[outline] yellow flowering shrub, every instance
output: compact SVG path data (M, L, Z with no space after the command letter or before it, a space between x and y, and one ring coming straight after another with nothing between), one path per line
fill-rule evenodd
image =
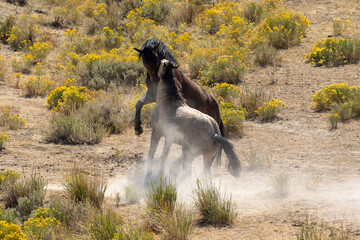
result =
M86 102L92 98L92 93L85 87L81 87L69 85L71 81L68 80L67 84L65 86L61 86L56 88L52 91L50 93L48 98L47 99L47 107L55 112L56 111L60 110L60 109L66 112L67 112L73 109L77 109Z
M223 51L224 53L224 48L210 47L203 47L201 48L195 48L190 57L189 60L188 64L190 68L190 73L191 77L195 78L198 77L201 69L205 68L208 63L214 61L220 56Z
M360 58L360 39L354 39L354 40L339 38L325 38L320 41L316 42L312 47L309 54L304 55L313 65L320 66L337 66L347 64L356 63Z
M9 44L11 48L15 50L19 50L27 47L31 45L36 39L40 32L35 22L39 19L35 16L24 13L18 19L16 24L12 27L7 40L6 40Z
M86 54L96 47L94 44L94 39L90 37L84 37L75 29L67 29L67 31L63 33L67 40L64 44L60 49L60 53L61 57L66 58L69 52L74 52L77 54Z
M7 127L13 130L17 130L26 125L26 123L24 119L16 114L13 113L13 108L9 106L0 106L0 126Z
M344 121L356 117L360 117L360 86L351 87L347 84L341 83L343 84L333 84L329 85L322 89L318 91L313 96L313 103L312 103L314 111L330 111L329 119L331 124L331 129L336 129L338 121Z
M192 43L193 39L193 38L190 33L185 31L186 32L180 33L171 32L167 41L166 45L171 53L177 58L187 58L190 52L191 53L192 52L194 47Z
M142 13L140 9L136 9L129 12L126 18L128 21L125 27L127 34L130 38L133 45L138 47L142 46L145 41L152 38L157 39L161 41L165 41L169 34L168 29L164 26L160 25L156 25L156 23L154 20L142 17L141 13Z
M232 16L231 22L227 25L223 24L221 25L219 31L216 33L220 36L234 40L238 43L240 44L244 42L247 36L246 35L247 32L250 28L251 27L242 17L238 16L234 16L233 18Z
M341 119L340 115L337 113L330 113L329 116L329 120L331 125L331 129L337 129L337 126L339 122Z
M99 21L106 17L107 15L106 4L104 3L100 3L96 1L92 0L84 0L86 1L82 1L82 3L78 8L78 10L84 14L86 16L90 18L92 18L98 21Z
M212 90L216 98L218 98L220 97L226 101L230 102L233 101L238 98L241 94L241 89L240 89L236 86L232 84L226 83L216 83Z
M121 28L117 29L117 31L114 31L109 28L110 27L105 27L102 29L103 39L104 45L106 49L110 50L114 48L119 48L121 45L123 41L123 37L121 35Z
M4 184L11 183L9 184L14 183L21 178L21 174L19 172L12 170L4 170L0 172L0 186L1 188ZM1 143L1 139L9 140L9 137L3 133L0 137L0 141ZM0 148L1 150L1 146Z
M15 20L15 16L11 14L12 15L7 16L5 20L0 24L0 40L5 43L6 41L9 37L10 32L13 26L16 24Z
M144 0L144 3L140 8L143 17L146 18L154 20L156 23L160 23L161 24L165 22L166 18L170 13L170 11L171 11L175 1L173 0Z
M107 89L118 86L135 86L140 80L140 78L145 78L144 74L145 70L141 62L137 61L138 57L126 55L127 49L124 54L120 55L122 50L113 49L109 52L103 51L99 54L93 53L82 56L79 61L77 72L81 85L88 87L88 88L97 90L102 89Z
M31 76L27 78L29 79L25 82L24 86L25 88L25 95L29 97L44 96L48 95L49 93L53 88L53 82L48 78L50 77L46 75L44 76Z
M260 34L264 35L267 40L270 44L276 48L285 49L289 48L290 46L297 45L301 42L310 23L308 19L298 13L294 13L289 11L283 11L275 15L268 17L263 24L259 26Z
M219 108L222 119L224 124L226 135L234 137L241 136L243 135L243 122L245 118L245 116L246 110L240 106L237 105L232 102L228 102L220 101L219 104Z
M250 21L253 22L257 22L259 21L261 16L265 10L263 4L252 1L245 1L243 10L244 9L243 13L245 18Z
M36 64L34 68L34 74L38 76L41 76L46 74L47 70L46 66L41 62L40 62L36 63Z
M33 61L35 63L43 62L46 57L50 52L53 48L53 47L50 42L36 42L31 46L29 48L29 55L32 55Z
M56 218L52 218L48 217L39 216L35 218L30 218L26 221L24 223L24 230L26 234L27 235L32 237L33 238L38 239L42 239L42 237L46 235L47 236L51 235L51 236L55 237L56 230L60 229L61 224Z
M254 1L245 1L243 8L243 14L246 19L251 22L258 22L262 19L261 18L264 13L269 12L281 6L282 5L282 1L278 0L265 0L259 3Z
M261 105L258 109L254 112L258 114L258 119L265 121L270 120L275 118L276 116L286 105L285 103L277 99L271 99L271 100L267 102L263 102L262 107Z
M313 107L315 111L326 111L330 110L331 105L335 103L343 103L355 98L355 96L359 95L360 93L360 88L359 86L351 87L350 88L348 84L340 83L342 84L333 84L329 85L322 89L318 91L312 96L314 104L314 106Z
M224 55L219 57L216 61L210 63L205 67L200 70L200 80L202 84L207 85L211 85L215 83L227 82L228 83L237 83L241 81L244 75L246 70L246 66L242 58L235 56L229 55Z
M15 224L6 222L7 221L0 221L0 239L9 240L25 240L27 239L25 234L21 231L21 227Z
M208 9L206 9L201 13L197 16L196 21L197 25L201 28L207 32L211 34L214 34L219 31L221 25L224 24L229 24L234 16L239 16L240 14L240 6L237 4L233 2L221 2Z
M0 55L0 81L4 81L7 69L6 65L6 61L4 56Z
M5 142L9 140L9 139L8 135L7 135L3 133L0 136L0 150L2 150L4 148ZM1 174L0 177L0 188L1 186L5 180L5 176L4 178Z

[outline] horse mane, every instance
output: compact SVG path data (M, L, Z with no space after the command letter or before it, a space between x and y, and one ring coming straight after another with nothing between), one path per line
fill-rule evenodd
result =
M158 54L160 54L166 59L172 62L177 64L178 63L174 56L169 52L164 43L156 39L148 39L143 45L139 53L139 58L142 57L143 53L147 50L151 50L151 52L154 48L154 47L158 46L157 50ZM161 60L160 58L159 60Z
M174 78L172 70L173 70L172 66L168 66L164 69L165 71L161 74L161 78L166 84L165 93L172 102L178 103L182 104L185 103L185 100L183 96L178 89L176 84Z

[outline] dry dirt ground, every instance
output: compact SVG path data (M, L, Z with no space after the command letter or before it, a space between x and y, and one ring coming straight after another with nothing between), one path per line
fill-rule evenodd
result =
M315 113L309 106L314 92L332 83L347 83L352 86L359 85L360 75L360 64L331 68L323 68L313 67L304 61L304 54L309 52L311 45L331 33L333 18L350 18L357 27L356 32L360 33L360 2L355 0L347 1L334 0L306 1L294 0L284 2L289 8L302 13L311 21L311 26L304 41L300 46L281 51L282 62L281 66L250 69L243 83L253 87L262 87L287 104L286 108L280 115L280 119L271 123L261 123L257 121L245 121L245 137L230 139L234 144L236 152L241 156L252 147L271 155L271 167L262 170L250 171L244 161L242 176L238 179L232 178L224 168L213 170L213 181L236 200L239 215L233 227L220 228L197 226L191 239L295 239L302 223L307 217L319 224L344 226L352 239L360 239L360 120L353 120L339 124L338 130L330 131L327 113ZM131 184L135 185L141 182L150 138L150 128L139 137L135 136L132 129L121 135L113 135L103 140L100 144L75 146L50 144L43 141L42 132L46 127L51 114L45 107L45 98L25 98L20 90L13 87L14 83L10 79L0 83L0 105L6 104L16 106L27 123L27 127L18 131L6 131L12 139L0 154L0 169L11 169L26 173L38 169L49 182L49 194L59 187L67 171L75 166L88 168L96 174L103 175L109 179L108 196L112 196L117 192L123 193L124 187ZM188 207L192 207L191 186L202 169L201 159L195 159L193 179L180 182L178 191L180 197ZM287 174L291 182L288 196L280 198L275 195L271 182L272 177L281 172ZM137 218L145 205L142 200L139 204L120 207L122 212L131 218ZM0 0L0 5L2 18L10 13L25 11ZM12 52L4 45L0 44L1 54L9 56ZM170 155L174 157L179 155L179 149L175 146ZM113 157L116 148L123 150L117 158Z

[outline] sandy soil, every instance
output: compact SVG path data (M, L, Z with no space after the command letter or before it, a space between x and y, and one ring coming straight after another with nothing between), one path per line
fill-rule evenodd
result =
M360 64L331 68L321 68L313 67L304 61L304 55L316 41L331 35L332 18L350 18L357 28L354 33L360 33L360 2L355 0L347 1L334 0L306 1L293 0L284 2L289 8L303 13L312 23L304 42L300 46L281 51L282 62L281 66L249 69L244 83L252 87L262 87L287 104L286 108L280 115L280 119L271 123L261 123L257 121L245 121L245 137L231 139L240 157L252 146L271 155L271 167L262 170L250 171L244 161L242 176L238 179L233 178L226 172L225 167L213 170L213 181L232 196L237 205L239 214L234 226L223 228L197 226L192 239L295 239L302 222L308 217L314 222L346 227L352 239L360 239L360 152L359 148L360 120L351 120L345 123L340 123L337 131L329 131L328 113L315 113L310 107L312 96L316 91L332 83L347 83L351 85L359 85L360 73ZM43 141L43 133L51 113L45 108L45 98L25 98L20 90L13 87L14 83L9 74L6 80L0 83L0 105L14 105L27 122L27 127L17 131L6 130L12 139L0 154L0 170L11 169L27 173L38 169L49 182L49 192L54 191L59 187L67 171L75 166L89 168L94 173L104 176L109 179L108 196L112 196L117 192L123 193L125 186L141 184L145 162L144 157L147 153L150 139L150 129L146 129L140 137L135 136L132 129L121 135L113 135L105 139L99 144L91 146L85 145L78 146L49 144ZM191 190L197 176L201 175L202 165L201 159L195 159L194 164L194 173L192 179L179 182L179 195L188 207L192 207ZM287 197L277 197L271 184L271 178L281 172L287 174L292 182ZM28 10L8 4L0 0L1 20L10 13L17 14ZM120 207L122 211L128 215L136 218L144 205L142 200L138 205ZM7 46L0 44L1 55L14 56ZM171 160L180 154L179 147L174 147L170 155ZM118 158L113 156L116 148L123 150Z

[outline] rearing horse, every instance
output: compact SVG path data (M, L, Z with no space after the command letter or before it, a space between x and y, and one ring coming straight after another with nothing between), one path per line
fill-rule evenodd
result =
M156 101L156 97L159 80L158 72L161 60L166 59L177 64L176 60L167 49L164 43L154 39L148 39L143 45L141 49L135 48L134 49L139 52L139 58L142 58L144 66L147 70L146 84L148 89L145 95L136 103L135 128L135 134L138 135L142 134L143 130L141 124L140 116L142 107L146 104L151 103ZM202 88L186 76L180 67L173 70L174 74L174 79L177 87L186 101L187 105L200 111L214 118L220 128L221 136L225 137L225 129L220 115L219 106L214 96L210 93ZM158 116L157 110L156 108L151 120L151 125L153 129L151 136L151 142L148 157L148 174L151 173L151 165L160 139L163 134L156 129L156 123ZM217 160L218 165L221 161L221 148L220 148Z

